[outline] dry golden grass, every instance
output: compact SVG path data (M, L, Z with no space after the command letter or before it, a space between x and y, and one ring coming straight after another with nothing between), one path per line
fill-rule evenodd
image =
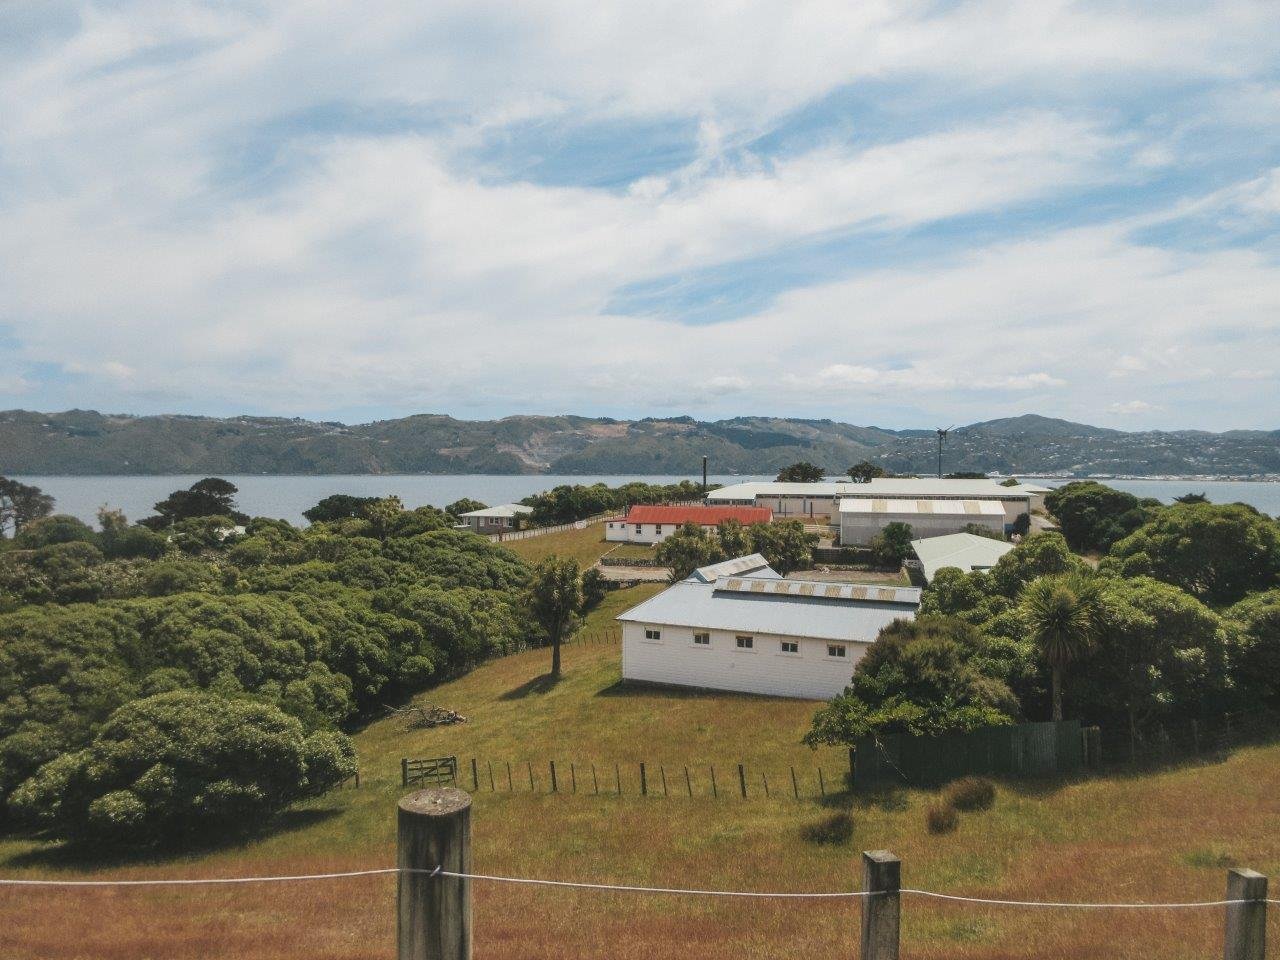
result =
M577 560L582 568L590 567L614 545L604 540L605 527L603 523L592 523L581 529L573 529L502 543L509 549L529 562L534 563L551 555L570 556Z
M1280 865L1280 746L1241 750L1224 763L1062 784L1001 784L992 810L963 815L955 834L929 836L923 814L937 793L906 790L874 798L766 799L611 796L479 791L474 799L474 865L478 871L534 877L734 889L827 890L857 887L860 849L889 848L903 857L906 886L995 897L1085 900L1192 900L1220 898L1227 863L1238 862L1277 876ZM9 876L221 876L323 872L393 864L399 756L456 754L500 761L702 763L743 761L781 776L792 762L810 771L820 761L832 776L846 763L838 751L811 752L797 745L814 704L714 694L624 690L616 686L618 647L573 645L565 650L565 680L551 689L536 682L549 664L544 650L494 662L423 697L468 714L470 723L434 731L407 731L394 719L375 724L358 736L365 786L332 793L289 814L281 828L264 839L203 855L136 863L88 863L31 840L0 843L0 873ZM386 958L394 955L394 877L265 886L58 890L0 889L0 956L17 960L87 958ZM791 955L833 958L855 956L858 909L851 901L752 901L601 893L476 883L476 956L482 958L764 958ZM903 908L904 956L920 958L1192 958L1220 951L1222 911L1107 913L1004 909L906 899ZM806 842L801 831L843 808L853 812L853 838L847 845ZM659 588L652 585L611 596L597 623ZM1280 911L1273 907L1270 935L1280 937Z

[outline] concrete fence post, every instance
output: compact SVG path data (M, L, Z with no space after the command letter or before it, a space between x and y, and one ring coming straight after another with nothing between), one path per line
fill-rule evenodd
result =
M1250 869L1236 868L1228 871L1226 899L1250 902L1228 904L1226 911L1224 947L1224 960L1264 960L1268 878Z
M899 945L901 861L889 851L864 851L862 856L863 868L863 890L872 895L861 897L862 914L861 919L860 960L899 960Z
M454 786L420 790L402 798L397 809L398 925L398 960L472 960L471 881L465 878L430 875L437 867L455 873L471 873L470 824L471 796Z

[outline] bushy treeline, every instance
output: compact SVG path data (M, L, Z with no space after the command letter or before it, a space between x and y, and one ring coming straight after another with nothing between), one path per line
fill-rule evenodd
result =
M529 571L519 557L479 536L453 529L450 517L432 507L406 511L394 497L365 504L353 515L297 529L282 520L252 519L238 533L232 517L186 517L160 529L128 524L118 513L103 512L100 531L60 514L33 521L0 547L0 803L11 797L10 811L32 816L56 794L69 797L35 818L69 836L92 827L95 837L135 838L145 828L163 830L174 810L209 810L209 825L255 802L277 806L330 785L355 770L342 727L423 686L456 673L522 641L538 641L522 612ZM222 777L197 785L221 769L215 756L174 760L168 753L206 752L195 730L221 709L257 724L242 742L246 757L266 744L287 754L292 786ZM166 747L187 726L193 742Z
M612 511L620 511L631 505L640 504L644 505L697 500L703 498L704 490L701 484L690 481L682 481L672 484L654 484L636 481L613 488L603 483L564 485L524 498L521 503L533 508L532 522L539 525L547 525L572 522ZM715 489L717 485L712 485L707 489Z
M816 715L809 743L848 743L873 732L934 733L1023 720L1067 716L1140 735L1143 729L1165 722L1261 708L1280 709L1280 523L1243 504L1214 505L1197 496L1169 506L1146 502L1092 482L1069 485L1047 499L1064 531L1030 536L987 571L964 573L954 568L940 570L925 591L919 617L887 628L856 667L850 686ZM1071 547L1103 556L1085 559Z
M753 553L760 553L776 571L784 575L812 566L812 550L820 538L815 534L807 533L801 520L789 520L745 526L737 519L726 519L712 529L688 522L660 543L656 551L656 558L662 565L670 567L672 583L687 578L696 568Z

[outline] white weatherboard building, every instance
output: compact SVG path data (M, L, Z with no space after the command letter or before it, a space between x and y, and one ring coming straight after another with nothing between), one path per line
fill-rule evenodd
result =
M623 627L622 674L625 680L807 699L828 699L841 692L851 679L854 666L883 627L898 619L913 619L921 598L919 589L782 579L758 554L701 568L688 578L617 617Z
M913 540L911 545L920 563L925 583L931 582L938 571L947 567L955 567L964 572L988 570L995 566L1001 557L1014 548L1014 544L969 533L958 533L949 535Z
M1005 507L998 501L968 500L910 500L847 498L840 501L839 510L839 532L841 545L866 545L890 523L904 523L909 525L913 534L929 537L962 532L966 526L973 524L1002 536L1006 527Z
M707 504L750 505L772 508L775 519L807 518L837 522L840 504L845 499L948 500L978 500L999 502L1004 512L1006 529L1012 526L1018 515L1043 506L1043 496L1050 488L1024 483L1004 487L1000 481L988 479L879 478L866 483L847 481L826 481L815 483L747 482L723 487L709 492L706 497Z

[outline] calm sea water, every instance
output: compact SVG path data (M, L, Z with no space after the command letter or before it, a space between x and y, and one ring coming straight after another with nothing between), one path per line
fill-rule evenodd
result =
M362 496L398 495L409 508L425 505L444 506L466 495L491 505L515 501L561 484L604 482L612 486L634 480L666 483L699 478L672 476L587 476L399 475L271 476L228 476L240 489L238 500L241 510L251 515L283 518L295 524L305 524L302 512L330 494L341 493ZM123 510L133 520L153 513L152 505L173 491L188 487L202 476L167 475L163 476L60 476L22 477L23 482L33 483L57 499L56 511L70 514L93 523L99 507L106 505ZM1245 502L1270 515L1280 514L1280 483L1232 481L1112 480L1108 484L1142 497L1155 497L1165 502L1188 492L1204 492L1212 502ZM710 481L724 484L773 478L762 476L711 476ZM1054 487L1068 481L1054 479L1035 482Z

